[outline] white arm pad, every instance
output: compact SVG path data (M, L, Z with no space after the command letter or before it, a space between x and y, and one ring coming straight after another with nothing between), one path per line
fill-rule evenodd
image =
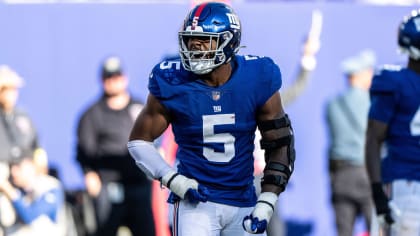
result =
M127 147L131 155L134 159L138 167L148 176L154 179L158 179L165 175L171 171L173 171L171 167L167 163L158 152L153 143L148 141L140 140L133 140L128 142Z

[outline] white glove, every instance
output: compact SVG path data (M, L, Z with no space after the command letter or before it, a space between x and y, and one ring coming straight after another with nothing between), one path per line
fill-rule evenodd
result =
M188 178L172 170L168 173L163 176L161 181L163 185L169 188L171 191L182 199L186 199L192 203L196 203L200 201L202 202L206 202L208 198L209 192L205 186L199 185L197 181L193 179Z
M277 194L270 192L264 192L260 194L255 207L251 214L243 219L243 227L246 232L254 234L258 234L263 233L266 229L269 222L274 211L278 198Z

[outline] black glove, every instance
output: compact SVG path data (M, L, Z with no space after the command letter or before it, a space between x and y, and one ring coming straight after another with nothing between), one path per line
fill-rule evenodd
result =
M372 183L372 191L374 203L376 208L376 212L379 217L383 216L384 219L386 223L390 225L394 223L394 219L391 215L391 210L388 203L389 201L388 197L385 194L382 187L382 183Z

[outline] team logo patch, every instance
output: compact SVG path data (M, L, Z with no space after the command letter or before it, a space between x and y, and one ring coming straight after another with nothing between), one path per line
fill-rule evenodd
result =
M219 100L221 96L221 92L219 91L212 91L212 98L214 101L218 101Z

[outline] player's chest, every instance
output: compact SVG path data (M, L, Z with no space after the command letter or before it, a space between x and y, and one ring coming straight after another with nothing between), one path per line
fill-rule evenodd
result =
M191 120L200 120L203 115L224 114L230 114L241 115L253 113L255 112L256 106L251 92L243 89L219 88L192 88L177 96L176 101L173 105L172 110L178 115Z

